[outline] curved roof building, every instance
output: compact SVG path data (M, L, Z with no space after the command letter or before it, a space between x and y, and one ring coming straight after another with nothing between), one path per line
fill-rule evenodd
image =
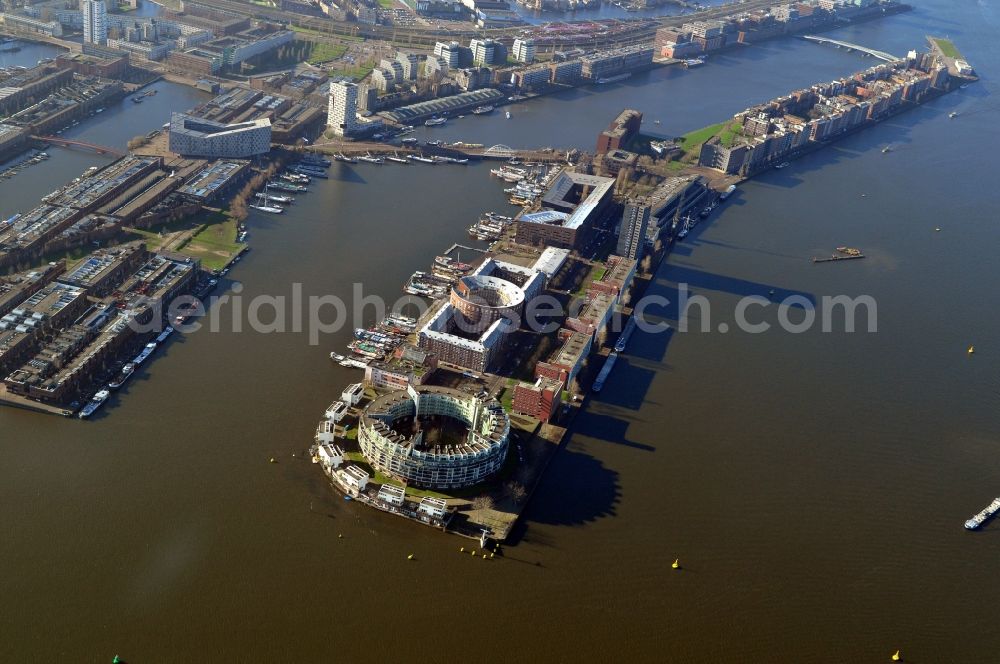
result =
M450 296L450 303L460 312L469 332L481 332L501 318L518 321L526 298L523 289L511 282L494 276L478 275L463 276L455 285Z
M420 386L383 395L370 403L360 418L358 440L363 454L374 467L386 474L412 485L431 488L450 489L468 486L481 482L501 469L506 457L510 432L510 420L500 404L494 399L483 399L458 390L442 387Z

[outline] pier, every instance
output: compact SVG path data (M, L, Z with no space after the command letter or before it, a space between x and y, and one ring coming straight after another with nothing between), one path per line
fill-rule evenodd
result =
M476 252L484 254L487 253L487 250L482 249L464 245L457 243L453 243L448 249L443 252L443 255L450 256L452 252L454 252L460 249L465 250Z

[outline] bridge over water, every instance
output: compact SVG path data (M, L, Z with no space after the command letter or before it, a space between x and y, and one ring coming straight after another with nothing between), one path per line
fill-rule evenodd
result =
M69 139L58 136L32 136L36 140L51 144L69 148L76 148L90 150L99 154L107 154L118 157L124 157L126 153L116 148L75 140Z
M809 41L822 44L831 44L841 48L864 53L885 61L890 62L901 60L902 58L886 52L843 41L821 36L811 35L804 35L802 38Z

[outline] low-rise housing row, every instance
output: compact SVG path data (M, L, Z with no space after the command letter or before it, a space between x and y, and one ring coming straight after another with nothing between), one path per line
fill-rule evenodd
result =
M734 174L748 174L761 170L810 145L830 140L866 124L877 121L908 103L919 103L934 91L941 91L947 87L949 80L947 68L933 59L912 52L905 60L881 64L850 76L827 83L821 83L748 109L736 115L732 124L734 131L722 137L716 136L703 144L698 165Z

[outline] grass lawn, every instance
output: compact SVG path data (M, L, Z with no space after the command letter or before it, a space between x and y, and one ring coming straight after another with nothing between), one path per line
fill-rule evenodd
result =
M944 38L931 38L945 57L956 59L960 59L962 56L952 41Z
M377 0L380 6L385 9L392 9L395 5L395 0Z
M590 286L592 281L597 280L603 277L607 270L607 267L601 263L594 263L591 267L588 273L584 278L577 289L574 293L574 296L579 297L585 295L587 290Z
M702 145L713 137L718 136L722 145L726 147L732 146L741 129L741 124L737 121L730 120L705 127L686 134L681 138L680 143L684 153L680 159L685 162L691 162L698 159Z
M512 412L513 406L514 387L509 387L505 389L501 397L501 403L504 409L508 414Z
M348 77L356 80L360 80L368 76L375 67L375 63L365 63L365 64L342 68L330 72L330 77Z
M681 137L681 145L685 152L689 152L696 149L700 149L701 145L721 131L727 123L723 122L712 125L690 132Z
M317 64L338 59L343 56L347 49L345 45L338 44L314 43L307 61L311 64Z
M237 224L236 220L223 213L217 212L206 213L200 220L203 224L202 228L184 245L177 250L181 253L201 260L203 267L210 270L221 269L245 246L235 241Z

